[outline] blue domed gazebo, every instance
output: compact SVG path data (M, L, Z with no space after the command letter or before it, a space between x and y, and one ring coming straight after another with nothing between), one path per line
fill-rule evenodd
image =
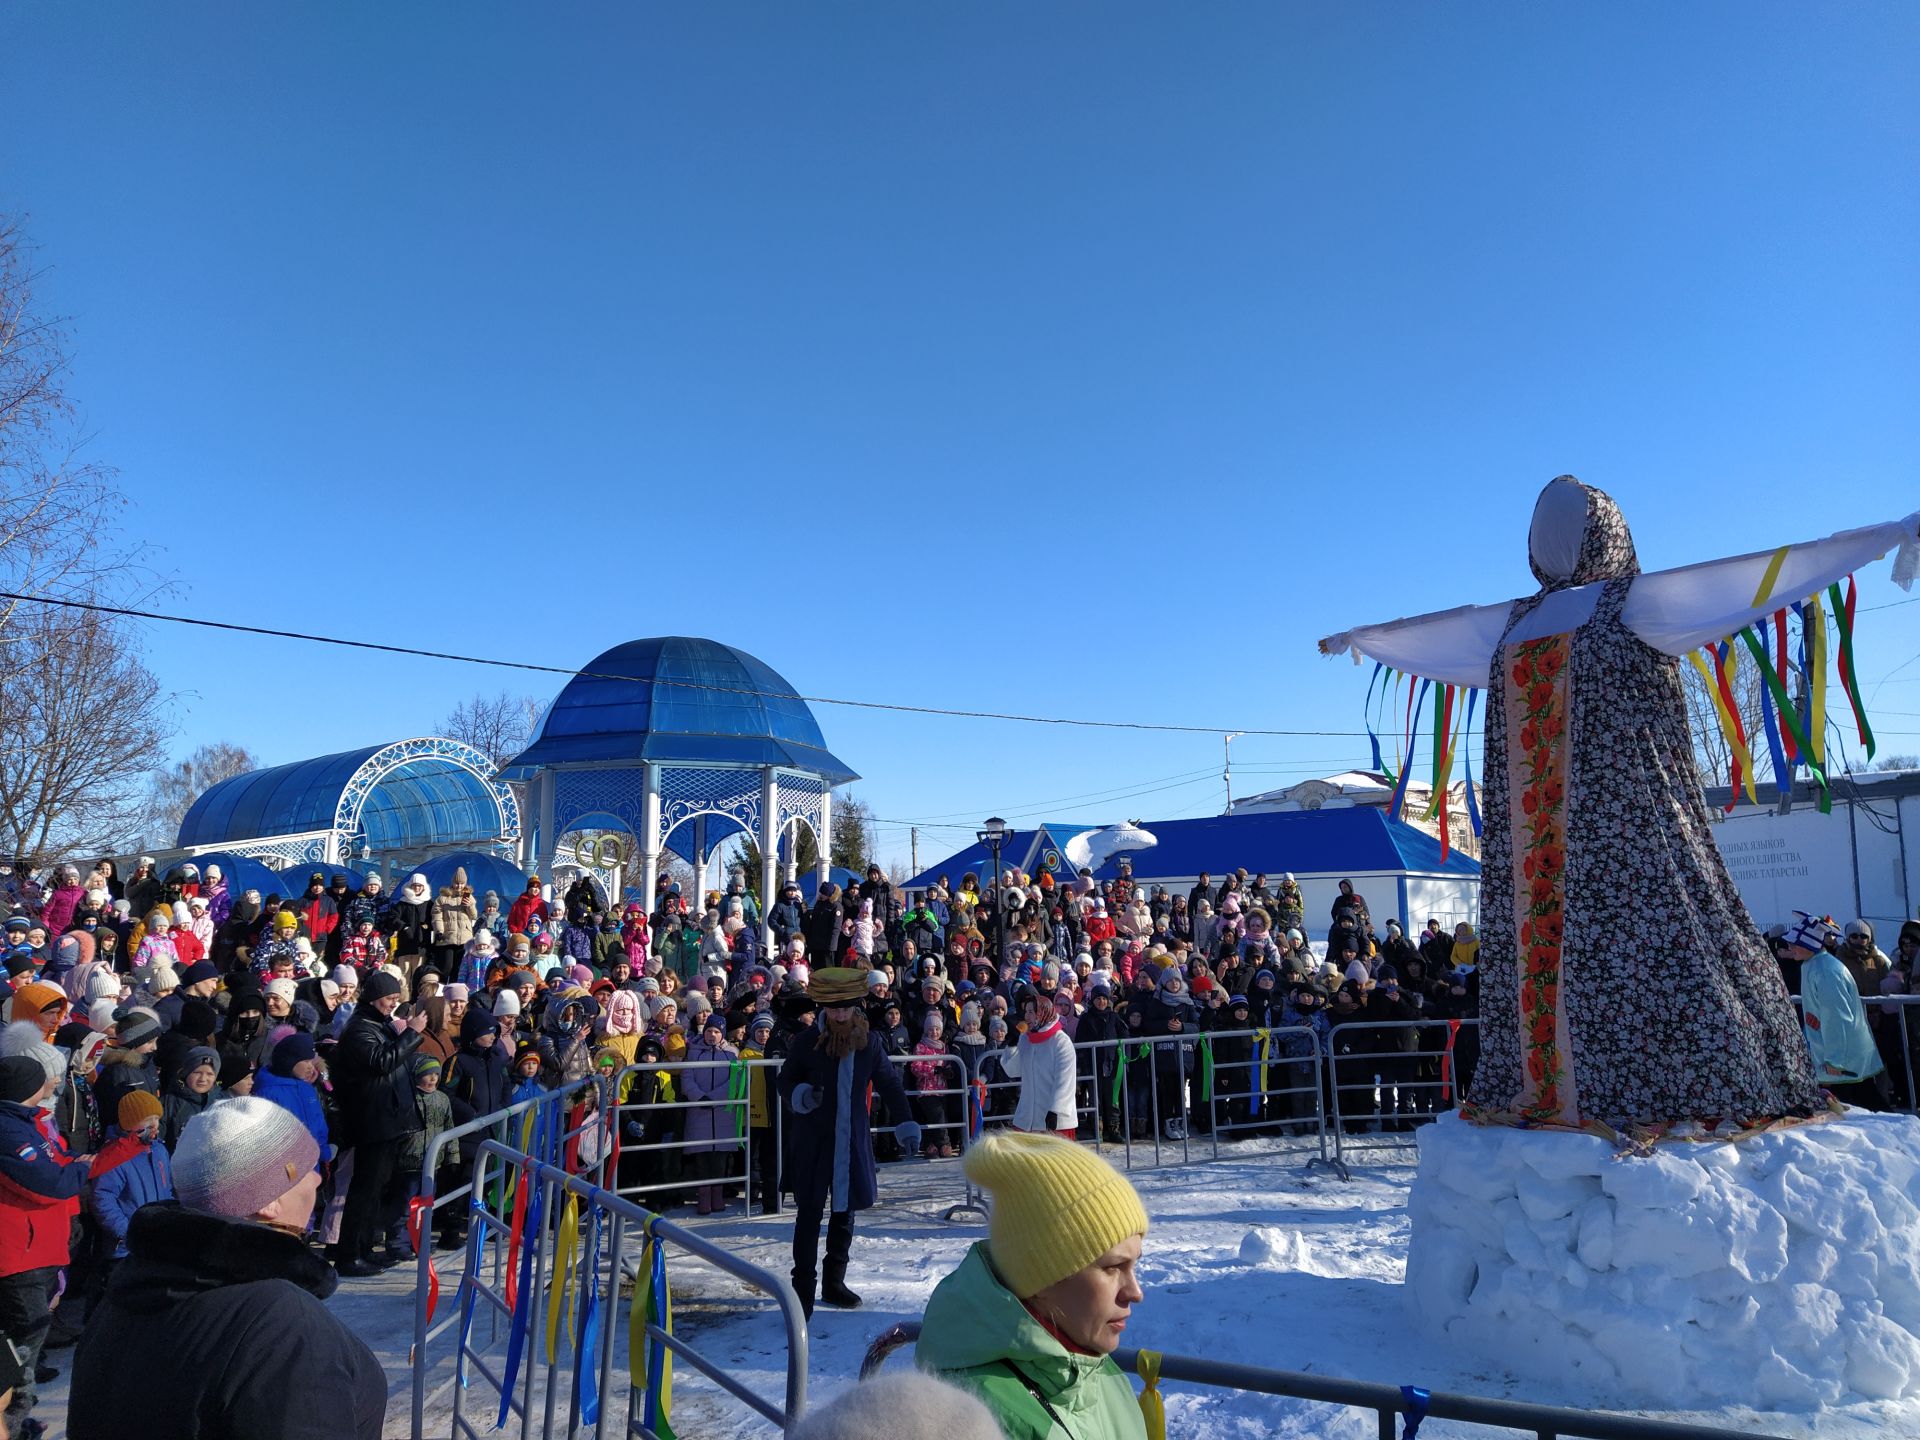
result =
M784 678L756 657L716 641L685 637L658 637L627 642L598 655L568 682L544 713L529 746L502 768L499 778L524 784L533 824L526 828L522 863L549 878L568 834L620 828L636 837L645 897L654 897L663 849L681 855L703 876L712 841L737 830L754 836L761 855L760 895L773 895L779 853L793 854L800 823L812 829L824 869L828 861L832 787L859 777L830 751L807 704Z

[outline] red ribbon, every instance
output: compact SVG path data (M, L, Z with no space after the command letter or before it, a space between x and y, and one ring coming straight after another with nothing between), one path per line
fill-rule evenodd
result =
M407 1225L410 1241L417 1254L427 1256L428 1289L427 1318L430 1322L436 1309L439 1293L439 1281L431 1253L431 1241L423 1245L424 1222L431 1216L434 1201L424 1196L414 1196L409 1203Z
M520 1171L509 1229L509 1248L507 1261L504 1299L506 1308L510 1313L514 1310L518 1293L518 1259L526 1218L529 1187L527 1170L524 1166Z
M1773 614L1776 639L1776 674L1784 691L1788 673L1787 625L1787 611L1783 608ZM1793 733L1793 727L1783 715L1781 726L1783 745L1786 758L1790 765L1797 761L1797 748Z
M1731 719L1736 737L1743 750L1748 742L1741 714L1726 674L1724 656L1719 646L1709 645L1707 649L1713 663L1717 689ZM1730 814L1737 803L1743 780L1743 767L1737 755L1730 760L1730 796L1724 811Z
M1452 1060L1455 1044L1462 1022L1457 1019L1448 1019L1448 1035L1441 1059L1441 1087L1443 1104L1452 1104Z

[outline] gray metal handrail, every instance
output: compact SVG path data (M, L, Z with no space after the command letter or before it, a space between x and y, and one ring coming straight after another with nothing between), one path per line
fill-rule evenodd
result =
M1426 1392L1425 1416L1529 1432L1544 1440L1565 1436L1591 1440L1778 1440L1762 1433L1437 1391ZM1238 1364L1169 1353L1158 1354L1160 1379L1320 1402L1377 1412L1381 1440L1394 1440L1396 1419L1410 1410L1407 1392L1387 1384ZM918 1338L922 1325L907 1321L882 1333L870 1346L860 1370L863 1381L879 1370L891 1352ZM1142 1350L1122 1347L1111 1357L1124 1372L1137 1372Z

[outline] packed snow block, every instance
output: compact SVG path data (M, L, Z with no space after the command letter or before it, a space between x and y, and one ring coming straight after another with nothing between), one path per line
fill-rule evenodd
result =
M1408 1302L1420 1320L1472 1355L1549 1385L1540 1398L1664 1408L1709 1408L1729 1404L1800 1410L1920 1394L1920 1119L1853 1113L1728 1143L1663 1143L1651 1155L1629 1156L1593 1135L1472 1126L1451 1113L1421 1131L1419 1170L1409 1197Z

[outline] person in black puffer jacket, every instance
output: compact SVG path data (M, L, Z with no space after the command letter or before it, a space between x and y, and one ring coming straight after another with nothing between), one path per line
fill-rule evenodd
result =
M81 1339L73 1364L68 1433L75 1440L122 1440L132 1428L148 1440L254 1436L295 1440L379 1440L384 1423L388 1385L382 1367L363 1341L322 1303L337 1285L335 1273L306 1246L302 1233L319 1185L317 1144L296 1116L269 1101L247 1097L219 1104L185 1130L172 1164L178 1203L152 1203L135 1212L128 1229L128 1249ZM159 1336L168 1347L168 1364L130 1365L127 1357L149 1352ZM262 1363L264 1342L291 1363Z
M335 1258L343 1276L378 1274L381 1267L368 1256L375 1239L389 1234L404 1201L404 1185L398 1178L397 1159L403 1137L424 1126L413 1098L412 1059L428 1020L424 1009L417 1011L397 1030L392 1018L399 1005L404 983L383 968L370 976L331 1063L340 1116L354 1148L353 1170ZM411 1257L390 1251L394 1261Z

